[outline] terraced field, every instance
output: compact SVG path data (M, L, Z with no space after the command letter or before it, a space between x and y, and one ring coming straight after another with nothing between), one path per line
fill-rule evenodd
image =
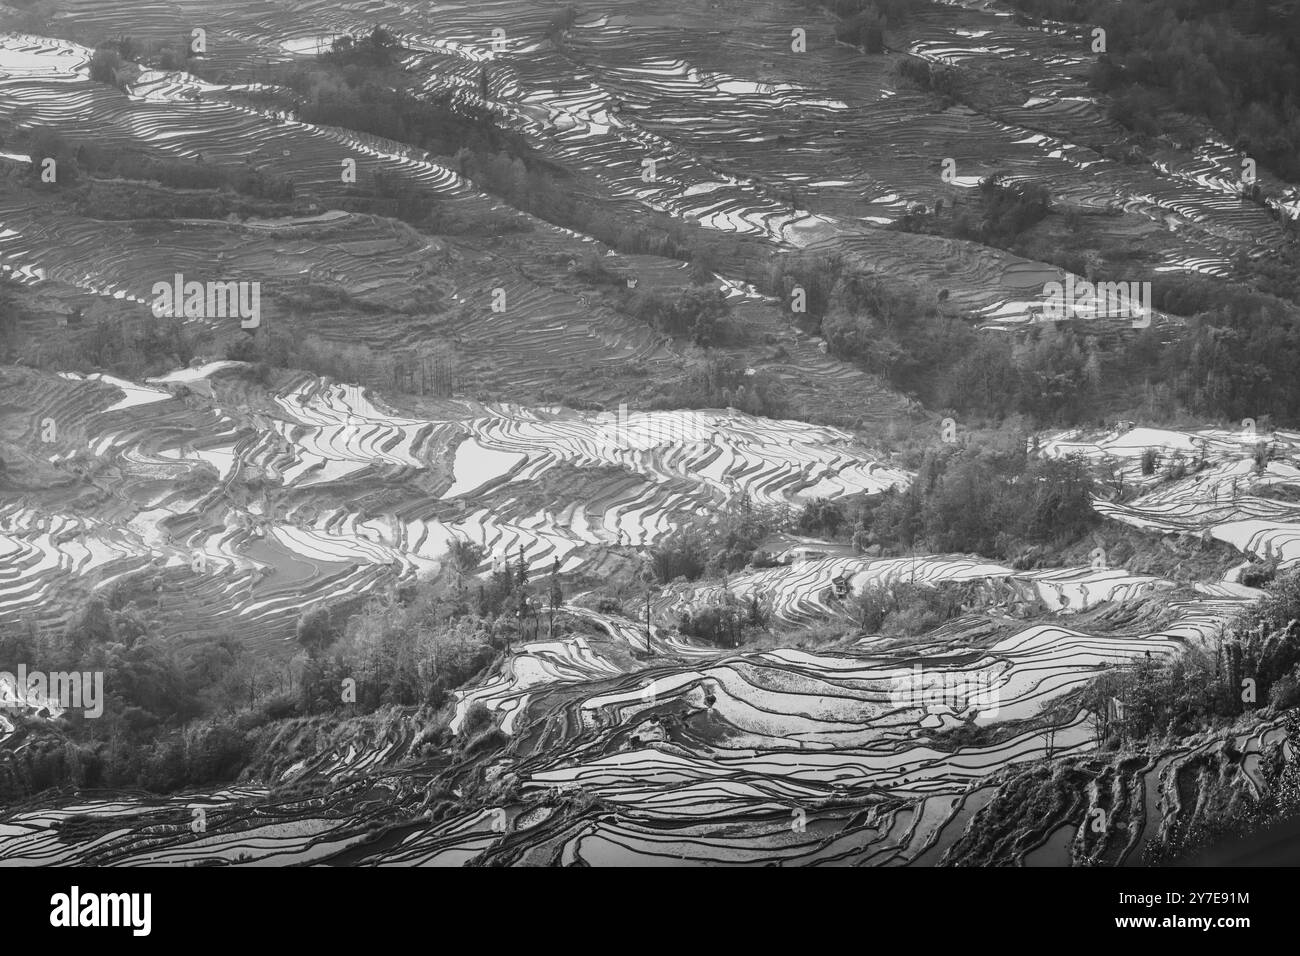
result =
M333 780L325 805L306 807L264 788L165 800L89 800L50 811L17 809L6 818L5 859L32 862L372 862L437 865L486 859L565 863L841 863L898 865L960 852L963 828L993 792L987 779L1020 763L1087 754L1095 744L1087 712L1056 712L1050 706L1106 667L1211 641L1254 591L1210 583L1169 604L1163 597L1174 584L1117 570L1071 569L1025 572L970 558L925 555L912 558L825 557L731 577L726 586L740 600L755 592L789 625L842 616L830 584L847 574L855 591L906 582L979 581L982 611L904 645L870 634L842 650L709 648L672 632L679 611L718 600L722 584L667 589L653 601L649 659L629 658L645 644L644 624L575 606L560 610L579 634L518 645L493 674L459 695L453 733L471 704L484 703L513 743L493 772L518 780L517 800L429 825L419 823L430 767L396 770L418 732L418 718L401 718L381 739L354 741L282 771L283 777ZM4 513L3 540L19 571L4 588L5 611L16 616L48 604L49 589L110 581L154 560L188 578L167 593L214 609L211 627L234 627L277 653L302 603L436 564L449 536L481 537L495 554L523 549L529 564L544 565L555 555L576 568L602 547L644 545L737 493L787 501L836 479L848 490L909 479L874 462L840 434L734 414L634 415L620 428L595 415L449 403L444 420L408 418L354 389L307 381L257 403L266 409L248 417L220 405L231 364L170 377L209 383L215 400L187 408L158 385L130 387L66 376L43 385L52 398L99 408L81 415L100 436L93 448L120 515L90 524L25 503ZM509 510L552 470L573 462L619 470L606 488L539 515ZM399 474L428 493L361 521L331 495ZM121 813L158 836L42 837L56 817L75 814L107 822ZM924 667L970 696L944 703L898 698L913 667ZM1069 439L1115 457L1154 442L1154 433ZM1206 433L1207 480L1233 468L1233 438ZM263 472L263 498L238 507L222 493L248 470ZM1157 522L1175 484L1126 505L1130 519ZM211 483L184 499L161 474L200 469ZM952 746L944 735L961 726L997 729L987 744ZM400 823L390 846L369 848L363 830L375 820ZM192 840L184 815L202 804L220 824ZM206 440L180 432L184 418L226 422ZM1262 481L1293 481L1289 454ZM1135 777L1131 788L1176 766L1165 759ZM1063 862L1070 850L1027 854L1025 862ZM5 395L43 394L27 375ZM679 439L662 443L651 427L670 423ZM571 801L578 797L605 810L594 818ZM1195 436L1164 432L1166 448ZM195 554L204 555L205 574L190 571ZM1136 845L1114 851L1117 863L1133 855Z
M61 478L49 491L13 500L3 511L3 539L12 570L0 599L0 613L13 622L50 603L50 593L74 582L103 587L125 574L154 568L185 594L179 605L200 602L217 616L189 618L185 629L197 637L213 628L238 626L246 635L284 642L303 604L360 592L380 579L404 580L435 569L452 539L480 544L498 558L522 555L530 565L580 571L609 547L645 548L743 495L761 504L785 504L906 484L907 474L880 461L844 431L757 418L738 412L589 413L448 401L436 417L411 417L377 404L363 388L305 380L278 392L252 393L229 374L243 363L217 362L141 384L67 374L51 378L13 370L5 375L5 403L21 431L9 436L32 460ZM112 499L93 520L62 511L60 503L95 494ZM385 505L358 513L355 498L386 490ZM51 421L62 438L51 445L41 443L42 424ZM575 472L592 476L572 486Z
M943 159L953 159L962 184L996 170L1047 186L1064 202L1113 215L1107 228L1116 239L1139 236L1146 251L1158 250L1166 269L1226 274L1232 255L1260 256L1283 241L1267 210L1238 199L1239 159L1228 147L1208 146L1196 156L1166 155L1138 167L1105 159L1101 152L1120 138L1087 96L1085 49L1068 38L1017 25L999 11L941 8L908 22L900 47L925 58L962 63L998 75L1004 99L979 113L958 105L934 114L921 94L892 88L892 55L868 59L833 41L826 21L798 3L688 5L650 15L627 3L583 11L558 47L546 37L548 7L524 13L511 3L439 5L435 14L409 5L263 4L170 4L145 17L105 2L76 2L66 11L80 35L170 40L202 23L210 38L206 67L247 85L259 67L297 56L304 38L356 33L380 21L413 51L411 67L426 77L425 90L475 97L485 63L492 109L553 159L590 177L612 204L637 203L719 230L796 246L830 244L881 269L906 265L918 282L950 291L950 304L1001 318L1024 316L1026 301L1061 271L972 244L877 229L917 202L928 207L952 189L939 175ZM123 94L84 79L89 50L72 44L19 36L4 42L5 119L21 128L58 127L107 143L146 144L182 157L268 167L326 198L342 190L337 171L340 158L359 158L460 202L485 202L455 173L395 144L261 114L228 101L240 84L213 84L149 72ZM809 31L810 54L794 53L787 42L792 25ZM1263 177L1261 181L1294 207L1294 189ZM493 49L493 29L505 29L504 50ZM321 263L312 267L342 279L348 272ZM732 73L737 61L750 62L754 76ZM655 163L654 181L642 181L646 158ZM745 26L720 27L730 16Z
M1019 335L1066 269L985 243L897 228L912 214L968 202L984 177L1047 189L1057 209L1085 218L1098 247L1139 249L1151 270L1229 281L1288 246L1276 217L1300 210L1297 188L1260 169L1265 204L1240 199L1240 151L1210 136L1193 152L1170 144L1121 162L1128 139L1087 84L1092 58L1080 36L991 3L932 3L891 28L878 56L836 40L834 17L800 0L555 4L520 0L426 4L379 0L178 0L141 6L105 0L59 0L43 34L0 31L0 269L15 303L23 360L0 366L0 635L61 633L94 597L148 616L188 653L231 638L262 667L291 669L312 609L354 609L450 573L453 547L480 546L478 566L456 569L481 593L512 565L583 588L528 624L522 603L504 648L436 704L351 713L292 751L277 737L228 785L160 793L72 786L0 807L0 863L48 865L1129 865L1195 815L1207 763L1235 761L1232 793L1263 793L1263 762L1290 747L1277 714L1122 758L1104 750L1103 718L1083 694L1100 675L1214 650L1261 591L1248 582L1300 566L1300 431L1107 424L1030 435L1031 458L1082 461L1097 478L1100 527L1168 548L1167 574L1075 560L1045 566L783 533L761 563L651 583L644 572L660 552L744 508L778 515L909 491L942 416L876 373L837 357L773 289L781 262L834 260L905 283L984 336ZM365 36L378 24L393 34L416 96L486 113L583 205L636 239L647 223L672 223L695 253L635 252L512 205L452 157L356 130L304 122L277 81L343 36ZM268 215L114 218L30 181L40 156L17 151L44 134L178 164L283 177L295 190ZM155 284L178 275L257 282L268 327L348 359L351 377L246 357L229 317L191 317L195 356L131 377L56 357L114 324L149 326ZM186 71L144 66L106 84L90 77L96 47L112 38L172 44L200 28L207 40ZM959 612L914 632L863 625L855 597L963 588ZM716 292L728 308L724 332L673 334L637 316L635 288L668 296ZM453 220L484 229L443 229L360 208L340 169L348 162ZM899 80L905 56L977 75L980 94L945 100ZM23 727L63 715L0 680L0 745L21 750ZM719 608L753 608L760 640L693 638L686 621ZM999 830L1043 773L1069 780L1073 802ZM450 363L453 380L405 391L387 374L410 355ZM1223 573L1188 581L1179 544L1241 553ZM686 386L719 374L724 355L741 382L688 403ZM97 189L145 189L185 199L181 188L90 175Z

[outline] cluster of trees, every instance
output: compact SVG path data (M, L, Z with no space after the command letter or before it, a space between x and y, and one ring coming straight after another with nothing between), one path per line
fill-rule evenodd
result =
M772 263L762 281L764 291L787 302L793 302L797 290L801 290L805 314L810 321L817 321L825 316L843 285L857 275L847 264L839 253L827 255L785 255Z
M231 168L198 161L190 162L154 156L145 152L110 148L90 141L82 142L69 140L54 130L40 129L31 133L27 146L31 156L31 175L36 182L41 183L44 161L53 158L56 162L56 177L51 186L61 188L77 184L83 172L101 177L155 183L174 189L224 191L271 202L287 202L294 198L294 185L291 179L248 166Z
M415 584L385 589L361 607L310 608L298 622L297 637L302 653L289 662L270 663L245 651L239 641L222 637L184 643L171 636L146 607L114 597L88 600L62 630L13 629L0 633L0 670L15 672L19 663L44 671L103 672L104 715L91 719L74 710L55 723L40 717L15 716L16 731L0 754L0 800L16 801L53 786L140 788L160 792L233 780L277 735L260 731L278 721L321 713L368 713L387 706L444 707L453 691L492 665L513 638L536 633L540 624L526 614L539 594L555 606L564 601L557 570L533 586L522 558L497 570L481 585L472 577L486 557L481 547L456 541L437 576Z
M1076 542L1094 529L1099 519L1091 504L1096 484L1085 463L1074 459L1040 459L1022 451L1008 452L957 446L924 454L915 480L908 488L844 501L813 499L795 515L787 508L757 508L744 498L724 512L708 529L679 531L651 552L655 578L664 583L680 578L717 577L748 565L765 566L772 562L758 547L771 534L788 531L831 539L851 539L861 551L874 546L895 551L969 552L1011 560L1021 560L1029 549L1039 546L1063 546Z
M747 495L743 495L722 510L714 522L702 530L686 529L667 538L651 551L651 567L656 579L663 584L678 579L695 580L704 576L714 577L743 568L754 560L756 551L765 538L776 532L791 528L792 516L787 508L755 506Z
M1108 672L1094 680L1085 691L1083 703L1093 714L1097 741L1121 747L1152 738L1187 736L1232 720L1250 710L1270 705L1276 712L1300 705L1300 570L1278 575L1265 589L1264 596L1248 609L1215 644L1213 649L1192 646L1167 659L1144 658L1132 666Z
M318 55L322 61L342 67L359 66L372 69L387 69L397 65L406 51L392 34L381 26L376 26L369 35L357 36L348 35L336 38L331 45L331 49Z
M8 276L0 276L0 362L11 362L18 347L21 337L21 323L27 312L26 306L23 304L18 283Z
M206 328L177 317L156 318L147 313L141 321L129 322L102 319L58 338L50 337L32 343L22 343L22 354L40 367L86 372L107 371L124 378L137 380L188 365L210 335Z
M1284 739L1268 745L1261 755L1258 772L1264 783L1260 795L1232 786L1241 775L1234 772L1242 755L1229 743L1221 754L1208 754L1195 760L1203 792L1197 795L1194 810L1171 827L1163 828L1158 841L1151 841L1143 848L1145 865L1217 865L1222 858L1221 850L1228 849L1228 859L1237 858L1245 840L1258 854L1261 842L1273 844L1279 836L1283 842L1293 836L1294 823L1300 816L1300 761L1293 756L1300 752L1300 711L1292 709L1283 715Z
M1044 186L1031 183L1006 183L996 176L988 176L980 181L979 192L983 217L973 229L959 216L957 222L957 234L959 238L977 239L997 243L1016 238L1044 219L1050 210L1050 195Z
M1014 5L1036 16L1105 28L1108 46L1091 73L1093 87L1114 97L1114 118L1137 131L1149 134L1164 131L1161 110L1166 104L1206 119L1262 164L1289 180L1300 178L1300 26L1300 9L1294 4L1271 4L1263 0L1015 0Z
M915 481L905 490L889 489L882 494L863 499L854 515L845 517L844 528L851 528L852 540L862 549L875 545L896 550L920 549L933 552L971 552L1015 561L1032 545L1066 545L1082 538L1099 520L1091 504L1096 483L1084 462L1073 459L1039 459L1020 452L983 451L970 446L925 453Z
M127 64L142 63L164 71L177 71L186 69L193 54L191 35L184 35L174 41L159 41L145 42L126 36L99 45L92 56L90 67L91 80L112 85L120 85Z
M94 81L116 86L120 81L119 74L123 67L123 61L117 50L112 48L98 48L92 55L89 70L90 78Z
M955 65L933 62L910 54L900 57L894 68L894 74L899 82L935 94L947 105L959 101L967 85L963 71Z
M297 639L307 653L302 672L300 708L303 712L331 712L347 701L343 693L347 681L355 681L355 704L365 713L386 705L442 707L453 691L492 664L514 633L514 624L471 613L467 605L458 602L453 591L436 592L426 587L404 595L391 590L372 599L367 606L336 629L324 608L309 612L300 622Z
M678 621L678 628L681 633L718 646L735 647L745 643L747 635L765 629L770 618L771 610L760 598L756 590L752 590L747 598L742 601L728 590L723 594L721 603L697 607L681 614Z
M81 606L66 628L55 633L20 628L0 635L0 669L14 673L20 663L33 670L103 674L103 715L91 719L78 709L69 710L61 720L62 733L50 735L45 718L15 715L16 732L0 760L0 794L8 802L54 786L136 787L165 790L203 779L224 779L238 755L229 730L230 713L249 700L249 683L269 679L234 639L219 639L186 649L164 636L150 615L133 604L91 599ZM214 720L183 738L180 728L205 715Z
M851 277L838 285L832 305L821 321L820 330L832 355L851 361L880 376L902 391L925 394L935 366L941 367L954 349L954 339L963 339L967 327L959 320L941 315L934 303L923 302L916 291L905 285L889 286L871 277Z
M1051 212L1051 196L1044 186L1035 183L1006 182L1000 174L992 174L983 178L973 196L963 198L961 202L945 206L942 199L936 202L933 212L918 206L911 209L892 226L904 231L951 236L967 240L974 240L1012 250L1022 248L1023 236Z
M993 417L1019 412L1039 423L1075 424L1091 419L1106 408L1122 417L1137 412L1153 418L1190 414L1204 419L1235 421L1270 414L1275 420L1294 421L1300 416L1300 383L1289 372L1300 359L1300 315L1294 306L1271 297L1238 290L1188 319L1183 329L1171 330L1166 342L1155 326L1103 339L1083 321L1057 322L1038 326L1026 336L984 337L949 328L949 362L938 362L932 391L919 381L917 390L943 407Z
M928 0L817 0L817 4L829 10L837 19L836 36L840 41L860 47L868 53L877 54L884 51L885 29L905 23L915 8L928 5Z
M280 324L274 327L261 326L255 333L241 335L226 345L225 358L254 363L254 377L265 384L270 381L272 368L296 368L309 370L342 382L355 383L368 387L400 391L409 394L448 396L454 392L458 379L455 358L450 352L415 349L398 349L380 353L362 344L332 342L313 335L300 335Z
M926 633L972 609L979 603L978 585L973 583L941 582L937 585L919 585L908 582L885 587L865 588L849 600L848 609L852 618L867 633L895 636L913 636Z
M711 556L709 544L704 534L697 530L685 529L674 534L663 540L651 553L651 564L656 580L665 583L679 579L696 580L704 575Z
M1255 679L1258 700L1266 699L1280 710L1300 704L1300 615L1300 571L1292 571L1279 576L1266 587L1264 596L1244 614L1220 652L1221 664L1229 682L1239 686L1243 676Z
M356 65L343 68L305 68L286 77L286 85L298 95L297 111L301 120L319 125L339 126L407 143L443 156L455 156L461 148L467 151L455 163L468 162L470 154L493 156L506 149L511 156L523 156L528 150L521 137L494 124L489 109L474 102L457 102L452 91L421 98L398 84L402 78Z
M1187 334L1162 353L1160 364L1161 377L1168 383L1173 399L1195 414L1232 420L1269 414L1276 420L1295 421L1300 417L1300 384L1293 372L1300 360L1300 314L1294 306L1263 296L1245 294L1194 317Z
M724 293L717 289L693 286L670 293L660 291L630 292L622 310L664 333L675 337L686 336L697 346L706 347L716 344L723 336L729 310Z
M1151 737L1184 736L1198 731L1213 723L1214 715L1238 712L1240 688L1234 690L1224 678L1222 670L1216 673L1215 658L1194 646L1166 661L1146 657L1131 667L1107 673L1091 683L1084 694L1083 703L1093 714L1095 730L1099 743L1131 742Z
M733 358L711 354L702 362L691 367L684 376L663 386L650 404L654 409L704 408L735 408L749 414L779 418L787 413L789 402L782 384L764 371L747 368Z
M1217 420L1238 421L1268 414L1278 421L1300 420L1300 380L1289 372L1300 364L1300 308L1276 294L1180 277L1151 277L1153 308L1186 317L1183 327L1103 328L1096 322L1074 319L1037 324L1025 332L1007 335L981 334L966 321L940 309L946 290L939 290L929 302L914 286L851 269L839 256L819 258L792 257L776 263L766 275L766 290L789 301L796 288L803 291L807 320L818 327L832 353L876 373L930 407L949 408L965 416L993 420L1022 414L1037 426L1094 422L1101 416L1162 418L1186 414ZM1030 209L1042 210L1045 197L1031 189L990 187L996 214L987 221L992 229L1016 229Z
M908 488L847 500L811 499L796 515L787 508L758 508L744 498L723 512L709 528L683 530L664 541L651 552L654 575L662 584L680 578L716 577L747 566L771 566L771 557L758 549L765 538L780 531L851 541L862 551L874 546L898 552L913 550L974 553L1016 561L1036 546L1069 546L1093 530L1099 520L1091 502L1097 485L1085 462L1074 459L1040 459L1021 451L1009 452L960 447L924 453L916 479Z
M164 71L177 71L186 69L192 54L191 37L186 36L175 42L142 43L130 37L124 37L98 46L92 55L89 67L90 78L94 81L119 87L124 86L136 63L144 63Z
M806 503L797 516L795 523L796 530L802 535L832 538L839 536L847 521L844 504L835 500L818 498Z
M555 224L583 232L625 252L653 254L686 260L697 243L691 239L702 231L668 216L627 206L630 221L616 219L603 201L580 194L566 171L549 162L520 135L497 122L487 92L490 66L482 66L479 77L480 101L452 91L432 95L414 92L412 80L400 67L404 51L391 35L377 27L369 36L342 38L311 67L298 69L279 79L296 97L292 107L303 121L367 132L423 148L483 188L508 200L511 205ZM390 183L375 193L410 221L439 228L448 226L415 186ZM562 32L571 15L564 10L554 19L556 36Z
M809 320L817 323L831 353L879 375L895 387L932 406L950 408L962 414L993 418L1022 413L1038 424L1074 424L1086 416L1096 417L1097 397L1102 391L1122 391L1149 376L1151 354L1159 351L1160 343L1148 329L1130 355L1111 353L1125 348L1122 342L1103 344L1085 322L1073 321L1040 326L1021 336L993 336L979 333L964 320L940 311L943 291L927 302L916 288L866 273L849 271L837 257L820 260L793 260L775 268L768 280L772 288L788 295L796 286L804 291Z
M1106 363L1112 354L1081 321L1040 325L1022 336L996 336L951 328L947 341L949 362L931 388L919 390L938 405L964 413L996 419L1011 415L1023 415L1036 424L1075 424L1096 419L1102 410L1100 396L1132 390L1132 385L1121 376L1129 363Z

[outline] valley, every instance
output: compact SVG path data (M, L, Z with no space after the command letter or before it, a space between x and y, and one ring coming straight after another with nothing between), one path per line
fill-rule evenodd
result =
M1089 29L1004 2L447 2L11 0L0 7L0 665L103 672L110 704L102 722L0 681L0 861L7 865L658 866L1138 866L1182 860L1291 819L1300 733L1300 394L1290 381L1300 350L1296 233L1300 188L1214 125L1148 89L1161 130L1145 129L1099 88ZM1145 282L1151 314L1048 321L1042 302L1050 283ZM188 281L256 291L257 318L157 293Z

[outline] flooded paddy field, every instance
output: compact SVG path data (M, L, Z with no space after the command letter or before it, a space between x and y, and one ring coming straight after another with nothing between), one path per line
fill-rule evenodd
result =
M839 36L840 17L802 0L595 0L591 3L248 0L131 5L109 0L58 0L46 22L0 16L0 635L5 653L103 625L128 652L161 646L197 674L213 647L246 663L195 708L195 721L252 712L238 754L200 783L179 774L115 786L89 775L33 790L24 735L80 732L43 699L0 719L0 862L6 865L1135 866L1158 859L1207 805L1264 795L1296 754L1283 695L1163 736L1124 737L1125 689L1101 696L1107 678L1208 661L1217 681L1243 676L1242 622L1300 567L1300 433L1266 383L1234 393L1218 379L1155 384L1162 347L1197 330L1201 315L1167 294L1137 322L1107 314L1065 346L1043 317L1045 289L1134 270L1272 298L1232 316L1243 327L1283 307L1296 187L1261 165L1256 199L1243 198L1242 148L1205 127L1193 147L1173 135L1136 140L1089 77L1097 61L1081 33L997 3L916 3L871 53ZM1056 504L1023 489L1076 475L1056 533L1018 542L1015 506L977 548L933 543L1001 499L926 513L932 497L1004 458L1022 470L996 487L1024 510ZM933 386L920 367L943 351L1010 341L1014 376L979 384L1032 396L989 412L957 410L978 376ZM384 36L410 124L404 139L378 99L345 123L311 122L373 66L344 54ZM257 289L258 316L158 306L159 289L191 278ZM1100 367L1106 343L1151 326L1128 383L1143 392L1140 421ZM1011 242L978 217L1017 189L1048 195L1042 217ZM181 707L139 737L196 753ZM311 698L305 686L360 678L363 699ZM460 150L419 126L421 107L465 137ZM140 168L95 166L94 150L136 157ZM44 152L58 151L66 180L40 180ZM337 656L312 643L323 612ZM163 57L196 30L204 48ZM412 677L377 691L383 666ZM101 757L119 737L80 741ZM1290 624L1260 643L1291 646ZM907 315L883 289L907 288ZM867 316L855 339L834 331ZM1060 410L1087 384L1085 407Z

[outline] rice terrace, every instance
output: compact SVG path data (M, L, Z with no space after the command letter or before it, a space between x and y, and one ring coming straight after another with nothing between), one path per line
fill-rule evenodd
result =
M1224 858L1300 819L1300 1L1254 0L0 0L0 864L19 866L578 866L1149 867Z

